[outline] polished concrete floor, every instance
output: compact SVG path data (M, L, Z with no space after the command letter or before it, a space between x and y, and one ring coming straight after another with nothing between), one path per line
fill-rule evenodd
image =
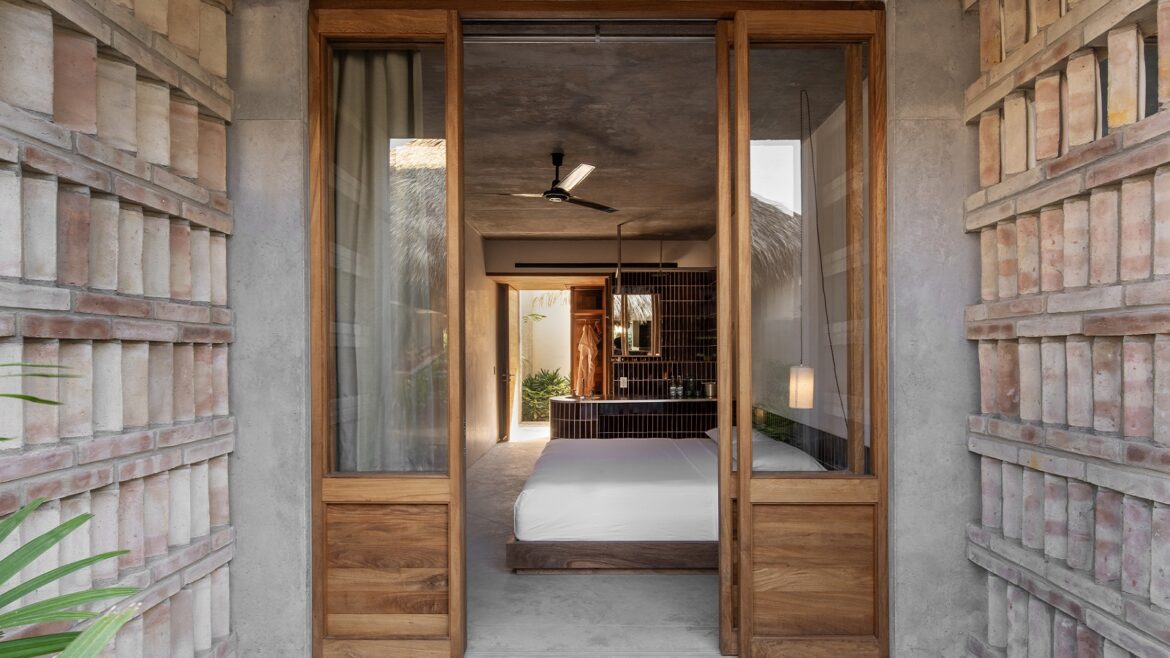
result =
M631 574L613 575L515 575L504 567L504 545L512 531L512 505L547 440L547 432L526 424L510 443L498 444L467 470L468 598L468 658L543 656L567 656L620 658L638 656L718 657L718 580L716 575Z

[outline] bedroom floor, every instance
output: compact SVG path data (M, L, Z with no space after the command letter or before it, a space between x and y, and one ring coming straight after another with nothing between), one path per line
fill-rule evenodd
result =
M522 426L522 439L496 446L467 470L468 658L539 656L579 656L620 658L638 656L718 656L718 576L702 574L672 575L515 575L504 567L504 546L512 530L512 506L547 440L531 425Z

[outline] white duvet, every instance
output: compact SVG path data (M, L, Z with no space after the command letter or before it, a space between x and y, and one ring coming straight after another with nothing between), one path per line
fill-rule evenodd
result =
M564 439L549 442L514 505L514 526L516 538L523 541L718 541L717 444L705 439Z

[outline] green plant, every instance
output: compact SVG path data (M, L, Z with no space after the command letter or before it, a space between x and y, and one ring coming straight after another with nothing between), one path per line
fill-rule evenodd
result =
M9 658L28 658L61 652L63 658L87 658L98 655L118 630L138 612L136 606L100 614L83 608L95 602L124 597L139 591L131 587L106 587L73 592L52 597L0 613L0 655ZM92 514L86 513L77 516L26 542L0 560L0 586L4 586L26 567L92 518ZM98 554L54 568L0 592L0 610L27 595L70 574L102 561L116 558L128 551L120 550ZM36 635L12 639L4 639L5 630L53 622L67 622L88 620L101 616L85 630ZM0 522L0 542L12 534L46 499L37 498Z
M549 398L569 394L571 389L569 380L556 369L552 371L541 369L540 371L524 378L522 385L522 412L521 417L523 421L544 421L549 419Z

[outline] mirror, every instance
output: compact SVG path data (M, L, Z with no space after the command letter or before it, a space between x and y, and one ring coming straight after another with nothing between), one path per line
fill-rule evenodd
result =
M613 296L613 335L614 355L618 357L657 357L661 355L659 294L655 293L636 293L624 292Z

